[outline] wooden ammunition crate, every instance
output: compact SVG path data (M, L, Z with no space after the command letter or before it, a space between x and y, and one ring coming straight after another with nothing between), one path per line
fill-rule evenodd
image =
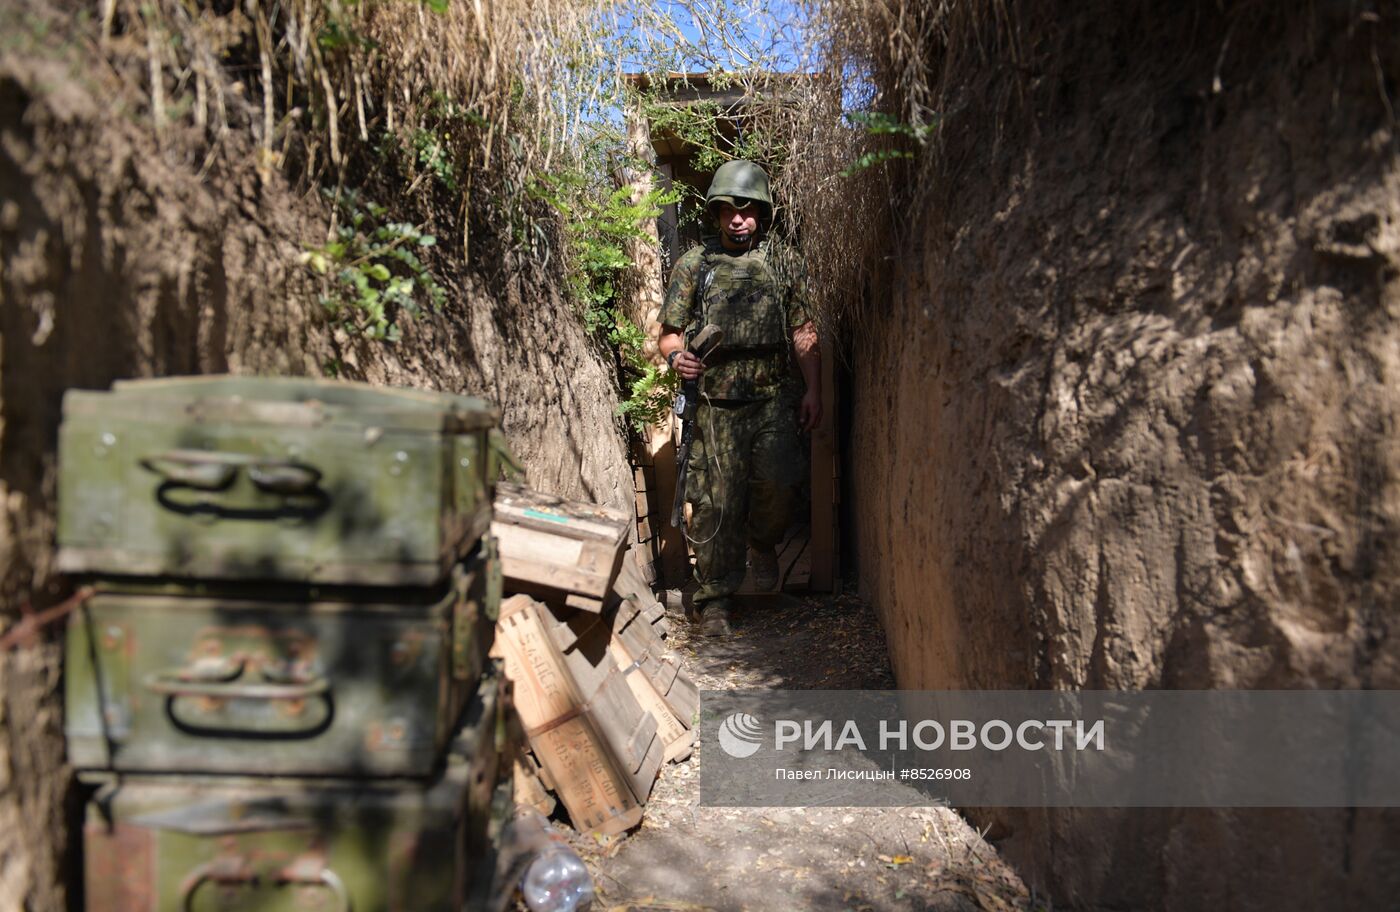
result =
M504 576L509 590L532 593L548 599L569 598L569 606L600 613L611 599L611 588L622 564L630 520L625 513L595 504L568 501L514 484L499 484L497 490L492 528L499 542Z
M673 762L684 759L692 753L696 740L696 734L692 729L693 717L681 718L666 700L666 692L661 691L655 682L642 671L644 662L631 654L621 639L613 636L611 651L617 664L638 702L655 719L663 746L663 758L665 762ZM673 682L678 675L672 675Z
M626 656L628 667L634 666L660 697L670 711L687 729L691 728L699 707L698 689L675 656L668 653L657 631L657 615L665 615L660 605L654 603L641 611L629 602L624 602L613 617L612 629L616 654Z
M559 622L547 606L525 595L515 595L503 602L495 650L505 660L506 674L515 684L515 703L546 786L557 792L578 829L609 834L621 833L638 823L663 758L664 748L654 716L641 706L609 649L610 630L607 624Z

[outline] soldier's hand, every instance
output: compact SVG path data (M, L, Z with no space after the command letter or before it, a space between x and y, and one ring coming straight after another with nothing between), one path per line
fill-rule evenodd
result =
M705 364L691 352L685 351L673 358L673 367L684 380L695 380L702 376L705 371Z
M820 393L816 390L808 390L802 398L799 409L799 422L802 429L809 432L817 429L820 425L823 415L823 408Z

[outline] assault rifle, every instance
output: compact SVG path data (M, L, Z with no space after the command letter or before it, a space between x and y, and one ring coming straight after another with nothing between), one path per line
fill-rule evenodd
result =
M698 379L684 381L674 403L674 414L682 420L682 436L677 458L676 487L671 518L671 527L680 528L684 525L684 510L689 457L693 439L694 421L700 397ZM714 324L707 324L697 333L688 346L688 350L702 361L710 355L723 339L724 331Z

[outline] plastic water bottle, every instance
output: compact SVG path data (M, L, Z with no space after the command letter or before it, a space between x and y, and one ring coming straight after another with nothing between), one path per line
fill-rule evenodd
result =
M589 908L595 897L593 884L585 864L566 844L552 840L537 855L526 870L521 885L521 890L526 903L531 912L578 912Z

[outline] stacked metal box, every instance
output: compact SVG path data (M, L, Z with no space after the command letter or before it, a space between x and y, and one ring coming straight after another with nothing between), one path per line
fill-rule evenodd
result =
M72 617L67 638L66 721L71 763L93 787L85 830L86 901L89 909L460 909L473 893L483 899L492 829L506 812L500 793L510 723L509 690L489 652L500 600L500 572L490 534L496 411L479 399L315 380L209 377L117 383L110 392L69 392L60 444L59 566L92 586L95 594Z

